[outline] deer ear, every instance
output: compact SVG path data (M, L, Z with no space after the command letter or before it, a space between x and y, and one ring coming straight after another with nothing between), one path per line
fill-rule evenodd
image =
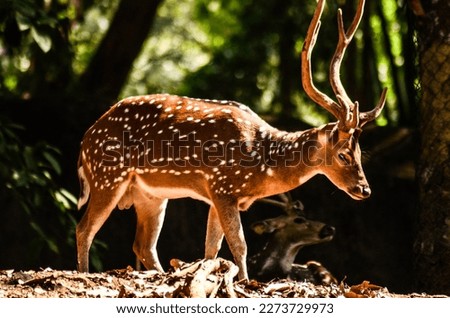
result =
M286 222L280 222L279 220L273 219L267 219L269 220L259 221L254 223L250 226L253 231L257 234L261 235L267 233L272 233L277 230L286 226Z
M268 229L267 224L263 221L259 221L259 222L252 223L250 227L256 234L261 235L265 233L266 233L267 229Z
M254 223L251 225L251 228L256 234L261 235L266 233L270 233L274 232L277 228L274 226L273 226L272 222L263 221L259 221Z

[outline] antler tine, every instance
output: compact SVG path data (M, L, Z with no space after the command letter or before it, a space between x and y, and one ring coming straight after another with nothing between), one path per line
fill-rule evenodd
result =
M347 110L350 109L350 113L346 114L346 121L351 120L353 125L356 121L356 126L350 126L350 128L354 128L358 125L357 121L358 117L358 108L356 106L348 96L340 78L340 69L343 57L344 57L346 49L352 40L362 18L364 11L365 0L360 0L355 17L346 33L343 20L342 10L338 9L337 19L339 38L333 58L330 65L330 74L329 72L330 83L334 92L342 107ZM349 114L354 112L356 112L352 118L349 118Z
M289 193L291 192L287 192L285 193L279 194L280 198L285 202L285 212L289 215L296 215L296 210L295 212L296 206L296 202L294 202L291 194Z
M359 114L359 118L360 124L359 122L359 127L363 127L366 123L371 121L378 117L382 110L386 102L387 88L384 88L382 92L378 103L373 110L366 112L361 113Z
M319 0L312 19L308 29L301 54L302 58L302 84L305 91L312 100L324 108L340 121L346 119L346 115L342 116L341 106L329 97L316 88L313 82L311 64L311 54L316 42L321 23L320 19L324 8L325 2L324 0Z
M300 200L296 200L293 204L293 209L295 209L299 210L303 212L305 209L303 204Z
M288 192L286 193L282 193L278 194L278 196L284 203L288 204L292 202L292 199L289 193Z
M270 204L283 209L286 210L286 204L282 202L275 200L267 198L261 198L263 199L258 199L259 202Z
M273 199L267 198L263 198L258 200L258 201L276 206L281 208L285 211L287 215L294 215L296 214L295 210L297 203L298 202L300 202L299 207L302 211L303 209L303 205L300 201L296 201L294 203L292 197L289 192L286 193L284 193L278 194L278 196L282 201L282 202Z

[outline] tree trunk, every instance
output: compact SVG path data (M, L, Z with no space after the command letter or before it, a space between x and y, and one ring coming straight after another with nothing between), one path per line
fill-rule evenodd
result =
M422 88L422 94L419 107L419 125L421 140L417 176L419 187L420 210L419 215L418 234L415 244L417 282L419 290L431 293L441 293L450 294L450 145L450 21L447 16L450 9L448 0L422 2L410 0L412 7L418 17L419 53L420 73ZM422 10L416 8L423 4Z
M108 107L110 102L116 99L128 76L129 72L136 57L137 57L153 23L159 4L164 0L122 0L118 8L109 28L97 51L91 61L85 73L81 76L79 86L85 94L105 103L104 108Z

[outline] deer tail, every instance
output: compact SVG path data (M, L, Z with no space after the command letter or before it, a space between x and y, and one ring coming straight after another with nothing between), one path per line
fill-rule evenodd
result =
M90 192L90 188L84 169L82 161L81 154L80 155L78 162L78 174L80 185L80 192L78 201L77 206L79 211L83 205L85 205L89 198Z

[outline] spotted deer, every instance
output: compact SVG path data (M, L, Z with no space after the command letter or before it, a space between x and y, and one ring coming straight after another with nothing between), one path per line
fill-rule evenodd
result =
M200 99L161 94L125 98L113 106L88 129L82 140L78 166L81 192L78 204L79 208L89 201L86 211L76 229L78 270L88 271L89 251L93 238L115 207L125 209L134 206L138 218L133 250L147 269L163 270L158 259L156 247L165 214L168 199L188 197L205 201L209 206L205 247L205 259L215 258L225 237L239 269L239 279L247 279L246 257L247 249L240 219L240 211L247 210L256 199L288 191L299 186L317 174L323 174L355 200L368 198L371 192L361 165L361 155L358 140L362 127L380 114L385 103L386 89L382 92L379 103L372 111L360 112L358 102L352 102L345 92L339 77L339 71L344 52L355 32L363 12L364 0L360 2L356 15L348 32L344 30L341 11L338 12L339 40L330 68L330 80L338 102L319 91L313 84L310 58L318 33L324 1L320 0L307 33L302 53L302 80L305 91L313 100L332 114L338 120L319 127L297 132L281 131L269 125L248 107L237 102Z
M265 202L280 207L285 211L284 215L256 222L251 225L251 229L257 234L267 236L267 242L261 251L249 258L248 263L249 277L261 281L269 281L275 279L287 278L298 281L305 281L317 284L327 285L338 282L331 273L319 263L315 261L310 261L305 264L297 264L293 262L301 249L306 246L318 244L331 241L334 237L335 231L334 227L328 225L320 222L307 219L304 215L304 208L301 201L293 201L288 193L279 195L283 202L271 199L260 199L259 202Z

